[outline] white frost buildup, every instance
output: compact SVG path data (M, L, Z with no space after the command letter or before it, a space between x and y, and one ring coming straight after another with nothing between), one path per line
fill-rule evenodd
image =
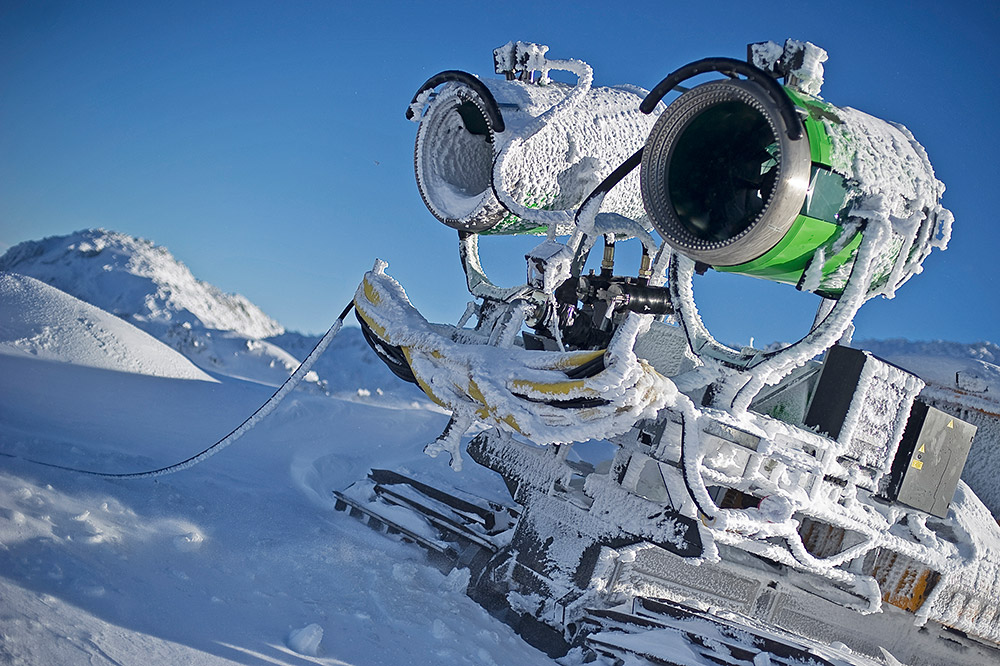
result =
M588 64L578 60L552 60L545 58L544 47L513 42L497 50L498 68L542 72L541 83L487 79L482 80L499 105L506 129L483 136L470 133L456 110L470 99L476 106L484 105L466 85L446 83L424 112L421 102L413 115L422 119L415 150L416 178L426 205L435 216L454 225L475 224L491 225L494 233L543 233L545 225L556 227L560 235L572 233L575 208L608 174L642 146L659 113L642 114L638 107L647 91L632 87L592 87L593 73ZM641 219L645 215L638 186L638 172L633 172L607 196L606 210ZM547 81L548 70L565 70L579 76L575 85Z
M893 298L896 289L921 270L921 263L933 248L946 249L951 234L952 214L941 206L940 200L945 188L937 179L924 149L904 126L886 122L851 108L841 108L836 111L841 124L828 123L828 132L832 140L831 161L834 170L847 178L863 195L851 204L850 217L865 221L870 234L873 228L883 227L885 236L871 270L871 277L877 279L882 286L871 293Z
M750 49L751 63L756 66L769 72L775 71L782 62L786 64L788 75L786 83L811 96L818 96L824 81L824 71L823 64L828 58L827 51L811 43L789 39L782 45L772 41L751 44Z
M509 41L505 45L493 50L496 73L531 71L547 72L546 56L549 46L519 41Z
M321 626L314 623L305 627L293 630L289 634L286 641L289 648L300 654L308 656L317 656L320 643L323 637L324 632Z
M606 352L546 352L525 350L509 343L471 344L458 341L465 332L452 327L429 324L410 303L401 286L384 272L386 264L379 261L360 286L355 300L359 314L385 343L401 348L419 384L430 397L453 413L455 423L428 453L451 452L453 466L458 466L458 438L476 421L483 421L528 437L540 445L609 437L627 431L638 419L649 418L677 395L676 387L631 350L637 335L648 326L648 317L632 316L621 325ZM565 373L603 355L605 368L590 376L575 378Z
M756 66L767 71L771 71L782 57L785 49L782 45L772 41L756 43L751 45L751 63Z
M824 71L823 64L828 58L827 51L809 42L801 42L794 40L786 40L784 50L787 55L791 51L800 52L802 56L802 63L790 70L789 74L792 79L791 83L807 94L815 96L819 94L824 81Z

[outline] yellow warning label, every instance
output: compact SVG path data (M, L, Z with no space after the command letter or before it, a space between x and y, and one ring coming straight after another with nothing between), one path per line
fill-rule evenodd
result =
M954 428L954 419L951 419L947 425L947 428Z
M917 470L922 469L923 463L922 461L918 460L914 460L912 463L912 467L916 468Z
M925 446L923 443L920 448L919 447L918 452L922 453L925 452Z

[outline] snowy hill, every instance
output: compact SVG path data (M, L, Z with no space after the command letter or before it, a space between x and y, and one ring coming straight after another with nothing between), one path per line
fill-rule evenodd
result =
M0 270L32 277L129 322L183 354L199 367L212 373L235 376L275 386L279 385L298 364L298 359L276 345L266 342L265 338L284 333L284 328L243 296L224 293L216 287L199 280L164 247L119 233L97 229L17 244L0 257ZM309 378L315 386L319 379L315 375Z
M222 293L218 288L196 279L187 267L173 257L169 251L148 241L101 229L90 229L64 236L24 242L9 249L0 259L0 271L11 271L36 278L120 317L142 324L179 325L236 332L250 338L263 338L284 332L282 327L242 296Z
M26 354L41 359L67 362L90 367L171 378L215 381L180 354L132 325L57 289L32 278L10 273L0 273L0 354Z

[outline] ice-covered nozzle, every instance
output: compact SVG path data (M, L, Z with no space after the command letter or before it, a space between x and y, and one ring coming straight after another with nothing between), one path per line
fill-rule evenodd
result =
M684 79L714 69L730 77L697 85L677 97L659 117L644 147L640 178L644 207L657 231L678 253L717 269L792 284L825 297L838 298L852 277L866 282L871 292L890 294L915 273L932 247L945 247L950 231L951 216L938 201L945 188L936 178L923 148L904 127L849 108L836 107L815 96L819 92L826 52L810 43L787 40L783 46L770 41L749 46L750 64L710 57L679 69L651 92L661 96ZM880 237L872 259L863 271L854 269L864 236ZM783 88L775 79L785 77Z

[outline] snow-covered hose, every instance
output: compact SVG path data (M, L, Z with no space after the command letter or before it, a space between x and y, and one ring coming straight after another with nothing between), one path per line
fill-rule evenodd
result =
M846 332L860 308L870 296L868 289L878 251L889 232L886 224L869 224L857 253L851 277L843 294L826 317L801 340L764 361L751 370L750 379L736 391L731 403L732 412L737 414L745 412L753 399L766 384L775 384L793 370L830 347Z
M353 300L343 311L330 328L296 369L275 392L272 396L230 433L199 453L184 460L158 469L131 473L107 473L77 468L1 453L2 456L21 459L32 463L66 471L105 478L122 479L135 479L150 478L169 474L193 467L218 453L244 435L275 410L278 406L297 386L306 376L341 328L344 320L354 306Z
M779 495L770 495L762 499L759 507L750 509L721 509L712 517L707 516L703 520L708 527L737 533L761 539L773 536L788 536L795 533L795 527L791 519L793 505L788 499Z
M698 425L699 411L692 401L685 395L679 393L676 405L679 409L682 418L681 423L681 466L682 478L690 496L701 514L711 521L715 520L721 511L709 494L701 475L701 467L704 455L701 445L700 431Z
M830 312L801 340L776 352L760 353L752 358L717 342L707 329L700 316L694 301L692 282L695 262L677 253L672 259L671 297L692 350L701 357L748 367L745 373L725 376L714 403L734 414L744 413L764 385L776 383L794 369L822 352L841 338L862 305L874 295L868 288L880 247L889 232L887 220L870 220L855 259L847 287Z
M793 530L789 534L785 535L785 539L788 544L793 555L803 565L819 569L836 567L862 556L877 545L872 535L860 543L848 548L837 554L824 558L818 558L812 555L805 547L798 532Z
M785 497L775 496L763 499L760 508L753 510L720 508L711 497L705 484L701 471L705 453L701 444L700 411L686 395L678 394L675 406L681 416L681 466L682 478L689 495L700 513L703 524L715 531L728 531L748 536L763 538L770 536L786 536L789 529L793 505Z

